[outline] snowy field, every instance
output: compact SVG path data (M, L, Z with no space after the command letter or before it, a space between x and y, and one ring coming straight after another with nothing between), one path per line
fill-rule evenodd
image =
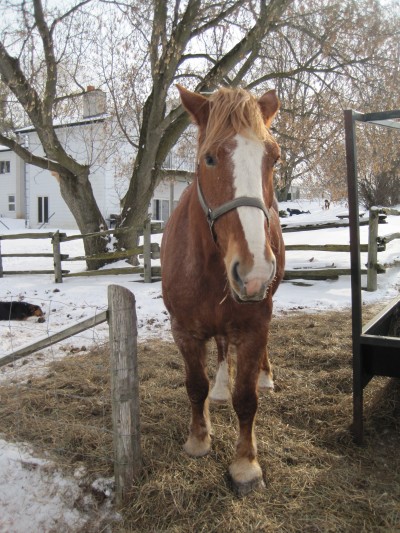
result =
M22 300L40 305L46 314L46 321L40 324L34 317L25 322L6 321L0 322L0 358L10 351L90 317L107 308L107 287L111 284L120 284L135 294L138 320L138 338L140 343L151 337L170 337L169 320L161 298L161 283L143 284L138 275L128 275L66 278L62 284L54 284L54 275L17 275L0 278L0 301ZM23 533L29 531L81 531L89 515L72 508L80 489L76 478L66 479L57 472L56 466L45 460L32 457L28 448L9 444L0 439L0 533ZM317 310L342 309L351 305L350 277L345 276L336 281L306 281L307 286L283 282L275 297L275 314L293 311L312 312ZM90 330L0 369L0 382L25 381L31 374L43 372L49 363L68 353L89 349L92 345L105 343L108 338L108 325L102 324ZM386 272L378 276L378 292L362 294L364 303L382 302L382 307L400 292L400 240L394 240L387 245L387 250L378 254L379 263L389 265ZM311 212L282 219L283 224L292 225L337 221L337 215L346 213L345 205L333 205L326 211L322 209L322 202L295 201L281 204L280 209L292 208ZM327 267L350 268L350 259L347 253L289 251L287 255L287 269ZM349 229L345 227L315 231L284 233L285 244L349 244ZM1 253L52 252L50 240L27 240L1 241ZM3 270L52 269L52 258L3 258ZM0 234L25 233L24 222L1 218L9 229L0 224ZM400 216L387 216L387 224L378 226L380 236L400 231ZM84 255L81 240L61 244L61 252L76 256ZM63 267L75 272L85 270L83 262L63 263ZM361 226L361 243L367 243L368 226ZM362 254L362 264L366 264L366 254ZM53 231L53 228L45 228L43 232ZM122 260L119 266L127 266Z

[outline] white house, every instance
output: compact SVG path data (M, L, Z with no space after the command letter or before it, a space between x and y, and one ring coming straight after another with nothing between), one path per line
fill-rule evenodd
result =
M22 160L13 152L4 146L0 146L0 216L11 218L25 218L25 212L24 183L25 181L25 166Z
M81 163L91 164L90 178L95 198L104 218L109 221L121 213L121 201L128 187L134 153L132 147L119 135L113 119L105 112L105 93L89 87L83 98L83 117L56 125L57 136L68 152ZM24 163L15 153L4 147L0 147L0 217L25 218L27 228L37 228L46 225L62 229L75 229L77 226L72 214L61 196L58 181L49 171ZM187 184L186 180L177 178L163 182L156 188L149 210L153 219L166 221ZM27 127L16 130L21 143L36 155L43 156L44 152L34 127ZM177 160L176 156L169 159L168 164L173 159ZM181 159L178 167L183 168Z

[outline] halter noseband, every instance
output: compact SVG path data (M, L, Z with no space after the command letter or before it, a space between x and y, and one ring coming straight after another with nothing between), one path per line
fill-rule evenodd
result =
M267 220L268 228L270 225L270 213L264 202L259 198L242 196L229 201L214 209L209 208L202 193L199 181L199 177L197 177L197 191L200 204L206 216L213 239L216 243L216 237L213 228L214 222L220 217L230 211L242 206L254 207L262 210Z

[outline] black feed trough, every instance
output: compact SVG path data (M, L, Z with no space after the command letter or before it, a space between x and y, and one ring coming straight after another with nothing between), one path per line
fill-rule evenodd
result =
M363 376L365 384L375 375L400 378L400 298L399 297L364 326L360 338L360 350Z

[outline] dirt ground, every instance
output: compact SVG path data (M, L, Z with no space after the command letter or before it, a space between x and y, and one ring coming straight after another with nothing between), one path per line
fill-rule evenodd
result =
M231 491L226 473L234 451L236 432L236 417L231 405L210 405L214 434L211 454L204 458L192 459L185 455L182 446L186 438L190 414L184 383L183 363L176 347L170 342L150 341L139 345L141 427L144 468L142 477L133 488L129 503L122 511L122 521L108 526L115 532L295 532L400 532L400 386L398 381L375 377L365 390L365 444L361 447L354 444L349 429L352 418L352 393L350 311L315 314L288 314L273 319L269 346L276 384L275 391L261 394L256 429L260 462L265 476L266 488L239 500ZM98 476L113 476L109 378L108 346L83 355L68 357L53 365L46 376L0 387L0 431L10 439L32 442L38 451L48 451L68 472L84 464L88 473L88 484ZM215 372L216 348L210 343L209 374L212 379Z

